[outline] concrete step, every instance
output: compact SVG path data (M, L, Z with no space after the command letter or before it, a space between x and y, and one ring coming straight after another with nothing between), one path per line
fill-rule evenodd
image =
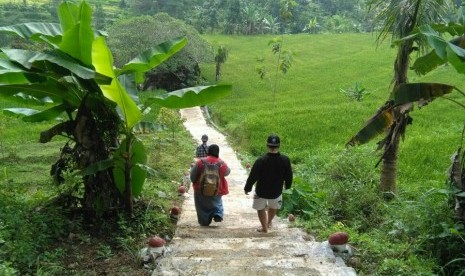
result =
M300 276L305 275L330 275L351 276L355 275L353 269L338 265L336 262L332 263L320 263L313 261L309 258L305 259L289 258L281 258L277 259L266 257L241 258L233 259L213 259L189 257L184 258L180 257L169 259L164 259L165 262L159 263L159 269L154 275L249 275L296 275ZM330 272L326 272L329 265L331 268Z

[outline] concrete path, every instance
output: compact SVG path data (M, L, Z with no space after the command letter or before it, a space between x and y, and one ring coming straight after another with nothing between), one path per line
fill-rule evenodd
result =
M270 232L265 234L256 231L260 224L255 210L252 209L252 193L246 196L243 191L243 187L247 178L247 172L242 166L235 153L228 144L224 136L206 123L200 108L181 109L181 114L186 120L184 124L187 129L199 143L201 135L206 133L209 137L209 144L218 144L220 148L220 156L228 165L231 169L231 173L227 178L230 189L230 194L223 197L225 212L223 222L219 223L214 222L208 227L200 227L197 222L192 189L187 193L177 225L177 229L174 237L168 248L168 254L160 260L159 264L152 275L257 275L261 276L276 275L357 275L351 267L346 267L341 258L335 256L326 242L322 243L315 242L313 238L298 228L291 228L288 221L276 217Z

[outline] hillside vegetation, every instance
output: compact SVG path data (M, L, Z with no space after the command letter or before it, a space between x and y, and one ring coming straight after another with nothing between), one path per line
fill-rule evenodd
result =
M272 69L276 60L268 43L272 36L239 37L235 36L205 36L212 44L225 46L230 52L223 69L222 81L234 83L233 95L212 105L209 109L217 123L228 133L230 142L243 154L244 162L251 162L265 150L266 136L276 132L282 139L281 151L290 156L297 172L294 187L302 193L293 192L286 195L289 204L284 211L300 213L303 225L324 240L331 231L344 230L352 234L352 243L359 249L363 264L359 268L361 273L390 275L418 275L424 273L438 273L440 267L460 256L454 253L464 242L452 233L454 228L448 203L446 172L450 165L450 158L460 144L465 114L462 107L440 98L422 109L412 111L413 123L407 129L406 136L400 147L398 182L398 196L393 202L385 205L379 195L379 168L374 167L381 156L376 151L376 141L352 149L344 146L387 99L390 91L395 51L387 42L377 47L372 34L342 34L337 35L300 35L284 36L284 49L295 51L295 58L287 75L278 74L279 84L274 103L269 82L260 79L255 70L258 58L264 58ZM461 86L463 81L453 68L445 66L422 78L412 73L409 77L412 82L440 82ZM354 88L357 81L370 93L360 101L351 100L340 91ZM206 65L203 72L213 80L213 68ZM463 100L460 95L452 95L453 99ZM460 260L446 267L459 266ZM277 75L270 74L273 81Z
M338 35L296 35L284 37L284 47L292 50L296 53L294 62L287 75L279 75L280 82L274 105L268 81L260 79L255 71L256 59L262 57L271 62L275 61L267 44L273 37L269 36L242 37L232 36L205 36L213 44L225 45L231 52L224 67L222 81L234 83L234 92L232 96L211 106L212 114L220 124L230 134L231 142L240 148L256 155L263 151L263 141L269 133L278 133L284 140L281 150L290 155L296 164L305 164L306 159L316 154L344 151L346 143L363 125L366 120L387 100L391 88L392 68L395 51L387 43L376 48L374 36L370 34L342 34ZM440 99L420 110L416 109L413 113L414 121L407 131L407 137L402 145L400 170L407 166L413 166L411 156L418 156L419 151L428 162L414 162L417 169L427 173L418 174L418 182L435 179L440 186L444 180L444 171L449 165L448 160L458 145L461 136L463 113L460 107L450 102ZM444 67L425 77L419 77L412 72L409 80L414 82L425 81L449 83L460 87L462 81L452 68ZM356 82L362 83L370 94L360 102L350 100L339 90L354 87ZM410 177L403 174L399 176L401 183L405 182L404 177ZM375 142L365 147L375 149ZM452 96L459 99L458 95Z
M362 275L459 275L465 267L463 225L455 224L452 215L446 172L450 165L450 157L460 144L465 113L458 105L440 98L424 108L412 111L413 123L407 129L405 140L401 143L398 170L398 192L392 201L385 202L379 192L379 168L375 166L380 157L375 141L355 148L345 148L346 144L386 100L391 89L395 51L387 42L377 47L373 34L295 34L282 36L284 49L294 52L294 59L286 75L276 71L276 59L268 42L276 36L255 34L266 31L252 27L264 22L260 16L255 22L243 17L233 34L254 34L248 36L203 35L215 49L223 45L228 51L228 58L222 66L221 82L233 83L233 95L209 106L210 114L215 122L226 134L245 164L251 162L265 150L266 137L271 133L277 133L282 139L281 151L290 156L295 172L293 189L285 192L284 206L279 215L296 214L298 226L304 227L319 240L325 240L333 231L347 231L355 255L346 261ZM181 176L192 159L193 144L185 130L173 134L167 131L140 135L151 151L149 165L155 169L155 174L150 176L134 218L106 221L97 229L56 207L57 195L66 193L66 187L51 185L50 165L58 159L60 140L46 146L36 143L38 133L52 125L48 123L24 123L19 119L0 114L0 213L0 260L0 275L62 275L66 273L79 275L122 274L129 272L145 274L137 255L149 235L173 236L175 225L169 220L168 209L179 201L176 190ZM1 0L0 25L34 21L54 21L54 8L60 1ZM106 29L118 19L133 16L136 8L144 9L144 4L118 8L121 3L156 4L162 3L183 15L188 1L114 1L89 1L95 9L94 23L98 29ZM413 82L425 81L451 84L463 89L462 77L451 68L444 66L421 78L412 72L408 78ZM215 7L206 5L190 18L182 18L213 33L226 31L226 21L203 24ZM340 91L354 90L361 85L369 92L358 101L352 100ZM331 23L336 16L322 11L300 17ZM202 64L202 74L211 83L215 82L215 64ZM262 3L272 1L227 1L227 3L255 4L246 7L251 11ZM29 105L22 102L1 100L0 108ZM260 64L268 68L268 75L262 80L255 70ZM225 9L222 13L222 19L238 19L243 16L244 9L228 17ZM352 29L318 29L309 32L340 32ZM1 36L0 44L5 45L18 42ZM144 119L148 121L159 120L154 112ZM462 102L462 95L452 94L451 98ZM299 24L294 24L295 32L302 32ZM344 26L352 26L351 21L344 21ZM332 0L317 3L338 3Z

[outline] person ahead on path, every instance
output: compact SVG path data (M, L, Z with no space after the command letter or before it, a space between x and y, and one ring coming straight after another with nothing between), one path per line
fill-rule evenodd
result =
M287 190L292 186L293 175L290 160L286 155L280 154L279 150L280 142L280 138L276 135L270 135L267 140L267 144L268 152L257 159L254 163L251 170L245 185L244 190L246 195L252 191L252 187L256 182L252 208L256 209L261 226L257 231L267 233L277 212L282 207L282 197L283 185Z
M194 199L198 221L201 226L209 226L213 220L220 223L223 219L224 208L223 207L222 196L227 195L229 192L228 182L224 177L230 174L230 169L224 161L219 158L219 148L217 144L213 144L208 147L208 154L206 158L198 159L192 168L190 174L190 178L193 184L192 186L194 190ZM207 163L214 164L219 167L219 181L216 195L206 195L202 194L201 180L204 169Z
M208 137L205 133L201 138L202 144L198 145L196 149L196 158L200 158L207 157L208 149L207 140L208 142Z

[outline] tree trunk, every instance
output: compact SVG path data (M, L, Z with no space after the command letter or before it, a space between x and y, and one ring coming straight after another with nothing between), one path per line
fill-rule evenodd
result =
M82 169L86 168L90 165L100 161L109 159L111 152L111 148L116 146L115 142L118 137L115 115L105 104L101 104L100 109L90 111L87 107L84 100L76 116L76 126L74 131L75 145L73 152L77 168ZM107 211L120 206L121 196L115 185L111 169L105 169L83 177L84 191L84 196L82 202L82 207L88 216L100 216ZM94 115L94 112L98 113L98 117Z
M399 136L393 138L397 141L392 142L389 147L385 152L383 157L382 164L380 179L380 190L384 195L385 199L391 199L396 191L397 166L398 151L399 144Z
M217 62L216 65L216 80L217 82L220 78L221 63L219 62Z
M395 117L395 122L391 127L388 134L385 139L383 159L380 180L380 189L384 194L386 199L391 199L396 191L397 165L398 152L400 140L400 136L405 132L405 127L407 123L407 118L406 114L402 114L397 110L394 111ZM399 47L396 60L394 64L394 89L398 84L408 83L409 54L411 53L412 42L408 41L402 43Z

